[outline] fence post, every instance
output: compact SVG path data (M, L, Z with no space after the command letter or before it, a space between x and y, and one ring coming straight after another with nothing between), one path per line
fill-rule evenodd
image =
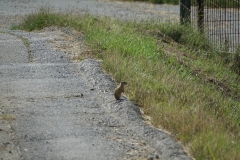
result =
M191 0L180 0L180 23L182 24L191 23Z
M204 0L198 0L198 27L201 32L205 31L204 30Z

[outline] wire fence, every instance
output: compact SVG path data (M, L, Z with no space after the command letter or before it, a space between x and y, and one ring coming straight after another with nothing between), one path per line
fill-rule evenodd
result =
M235 52L236 48L240 47L240 0L181 0L180 6L181 4L185 10L189 10L190 20L193 25L197 26L206 33L209 38L212 45L217 49L221 51L230 52Z

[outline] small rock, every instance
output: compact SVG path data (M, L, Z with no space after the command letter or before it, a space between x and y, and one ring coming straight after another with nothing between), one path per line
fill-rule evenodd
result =
M139 143L139 146L146 146L146 143L144 141L143 143Z

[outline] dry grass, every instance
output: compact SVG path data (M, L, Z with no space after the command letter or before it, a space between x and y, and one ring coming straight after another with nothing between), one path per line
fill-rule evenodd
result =
M16 115L8 114L4 114L0 116L0 119L3 120L11 121L16 119L15 116Z
M169 131L186 146L191 149L192 155L197 159L235 160L240 159L240 107L240 102L238 97L240 93L240 78L235 72L230 69L230 65L223 62L223 58L216 52L210 48L204 37L200 36L198 32L186 26L180 26L176 24L156 24L146 22L139 24L128 22L122 22L108 18L87 15L83 16L77 16L57 14L53 14L45 11L37 14L28 16L23 24L17 27L19 29L31 30L53 25L65 27L71 27L77 30L85 33L86 41L97 57L103 59L103 65L106 71L112 74L117 81L125 81L129 84L126 91L127 96L138 103L147 115L151 116L152 122L156 127L160 126ZM160 30L163 36L150 34Z
M121 58L117 57L113 54L106 54L107 59L104 60L105 69L114 75L119 81L123 79L129 83L128 87L127 94L131 99L138 102L143 108L144 112L152 117L152 123L156 126L166 129L172 133L188 147L192 149L193 155L198 159L213 159L214 156L217 159L229 159L232 155L232 159L238 159L240 155L238 154L239 144L239 129L236 123L232 121L232 119L226 115L228 109L223 107L229 106L231 102L231 98L222 98L221 93L217 93L214 87L207 87L206 84L199 84L194 78L188 77L184 77L187 75L177 73L177 71L169 71L169 69L163 65L154 63L146 59L142 64L138 65L135 62L140 60L134 60L127 56L123 62ZM232 103L231 105L235 106L239 103ZM151 70L143 71L147 68L151 68Z

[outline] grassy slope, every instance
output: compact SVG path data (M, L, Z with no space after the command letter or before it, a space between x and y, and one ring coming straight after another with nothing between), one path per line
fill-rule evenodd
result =
M240 159L240 100L240 90L239 83L240 79L238 75L230 69L229 64L223 63L224 57L210 50L205 50L209 47L203 36L187 26L180 26L177 24L169 24L143 23L139 24L128 22L121 22L108 18L103 18L89 15L83 16L79 16L55 14L43 10L38 13L33 15L27 16L23 24L13 27L13 29L22 29L30 31L53 25L68 27L72 27L85 33L87 42L89 46L97 57L103 59L103 67L114 76L117 81L127 81L129 84L127 88L126 93L130 99L135 100L151 118L154 125L168 130L187 147L191 149L192 155L197 159L226 159L233 160Z

